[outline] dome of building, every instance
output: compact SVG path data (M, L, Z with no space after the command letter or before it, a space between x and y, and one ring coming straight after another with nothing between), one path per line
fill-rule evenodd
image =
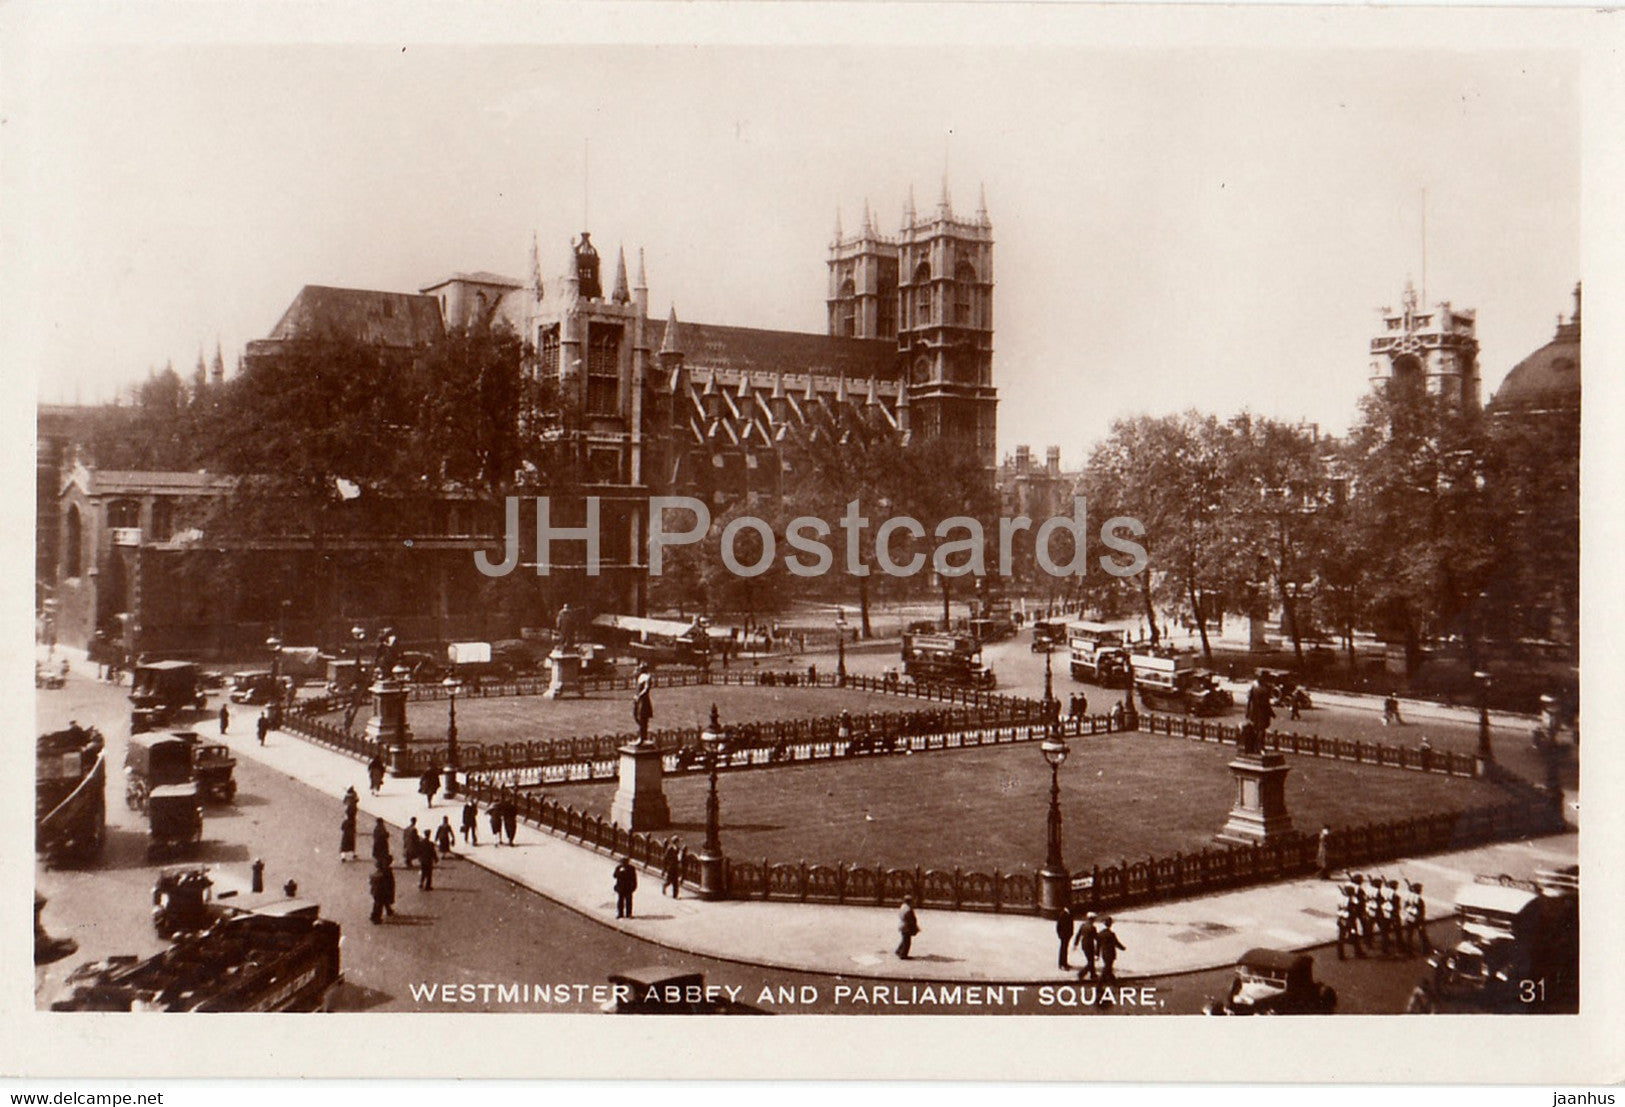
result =
M1580 288L1576 285L1574 314L1566 321L1560 319L1553 339L1520 361L1509 373L1496 392L1492 404L1494 409L1534 411L1579 406L1581 390L1581 335Z

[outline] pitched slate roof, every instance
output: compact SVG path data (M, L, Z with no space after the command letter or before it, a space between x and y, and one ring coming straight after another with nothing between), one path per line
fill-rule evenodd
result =
M861 339L690 322L685 319L679 323L676 345L689 368L733 369L745 372L771 374L778 371L888 380L900 377L900 361L894 341ZM649 319L646 336L650 349L662 350L667 323Z
M300 335L318 336L332 334L351 336L360 340L389 347L410 348L428 344L442 337L443 329L439 301L433 296L307 285L298 294L268 336L268 341L285 340Z

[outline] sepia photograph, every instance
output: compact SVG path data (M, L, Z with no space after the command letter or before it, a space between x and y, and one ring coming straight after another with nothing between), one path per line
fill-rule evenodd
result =
M226 1013L207 1033L293 1024L301 1040L432 1035L705 1040L786 1032L767 1023L615 1016L786 1016L828 1040L1131 1033L1141 1042L1227 1035L1236 1016L1294 1015L1280 1041L1338 1042L1356 1014L1397 1041L1552 1036L1544 1078L1602 1079L1591 1017L1618 1004L1588 969L1608 956L1581 895L1581 357L1590 252L1609 237L1581 217L1593 100L1581 23L1439 10L1356 14L1347 43L1252 18L1155 37L1090 9L865 4L789 10L645 7L650 23L528 20L516 35L338 19L330 36L245 5L216 29L128 13L110 29L15 8L3 77L8 381L34 444L32 618L8 625L11 678L33 660L32 708L8 724L16 827L4 837L11 911L33 898L33 988L7 1017L69 1041L68 1058L111 1036L105 1071L2 1049L4 1073L220 1075L201 1049L159 1063L133 1046L170 1035L158 1013ZM419 1059L396 1075L620 1075L605 1054ZM379 1059L329 1052L242 1075L368 1075ZM8 483L19 607L27 494L20 450ZM23 853L28 726L34 731L34 858ZM1064 1063L1003 1078L1080 1077Z

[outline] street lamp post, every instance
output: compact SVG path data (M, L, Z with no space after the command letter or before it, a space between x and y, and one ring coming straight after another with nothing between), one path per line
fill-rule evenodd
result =
M1486 765L1494 762L1494 755L1491 740L1489 710L1489 692L1491 677L1488 672L1480 670L1473 674L1478 686L1479 725L1477 757Z
M1052 775L1047 823L1046 861L1040 876L1040 910L1048 917L1058 917L1061 912L1070 909L1071 892L1070 877L1065 867L1063 853L1062 817L1059 802L1059 769L1066 759L1070 751L1053 723L1047 723L1048 730L1040 749L1051 770Z
M1043 706L1043 717L1045 725L1049 727L1052 721L1058 717L1058 704L1053 694L1052 659L1052 646L1046 644L1043 651L1045 659L1045 676Z
M448 799L455 798L457 791L456 771L458 766L457 726L456 721L456 697L462 685L455 677L449 676L442 682L448 696L448 719L446 764L444 775L444 792Z
M845 637L847 626L844 610L838 614L836 624L838 653L836 674L838 686L844 687L847 680L845 649Z
M721 758L725 752L725 734L719 721L717 705L712 704L709 721L700 738L706 753L709 781L706 808L705 839L698 859L700 867L700 896L709 899L721 898L725 892L725 866L720 839L720 803L718 791L718 769Z

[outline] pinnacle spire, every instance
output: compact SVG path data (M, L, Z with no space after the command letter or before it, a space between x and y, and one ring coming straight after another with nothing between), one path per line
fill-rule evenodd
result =
M989 218L987 208L985 182L981 182L979 190L979 200L977 212L977 222L981 225L985 226L989 224Z
M680 348L677 343L677 334L678 324L674 304L671 304L659 353L663 355L678 353Z
M533 236L530 254L531 268L531 291L535 301L540 302L543 297L543 283L540 258L538 234L533 228Z
M618 253L617 270L615 284L612 295L612 300L617 303L630 303L630 293L628 285L624 247L620 247Z
M911 229L918 220L914 186L910 182L904 217L904 230Z
M638 253L638 268L635 289L645 291L647 290L647 280L646 271L645 252L643 248L639 246Z
M835 218L834 233L834 241L837 245L843 240L843 228L840 208L837 206Z
M866 196L864 203L864 211L863 232L865 236L869 236L873 234L873 224L870 203Z
M945 164L942 180L939 208L940 213L946 216L951 214L951 201L947 169Z

